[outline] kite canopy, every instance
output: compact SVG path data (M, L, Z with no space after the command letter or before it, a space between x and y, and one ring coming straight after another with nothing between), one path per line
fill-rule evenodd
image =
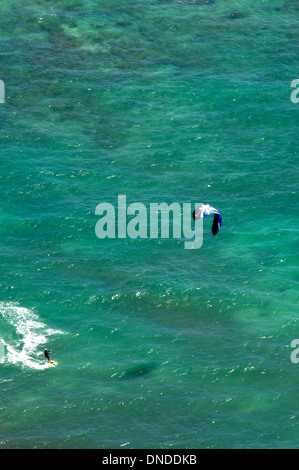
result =
M220 229L222 225L222 218L220 214L217 209L212 206L208 204L202 204L196 208L193 212L193 216L194 220L200 219L204 217L209 215L214 214L214 216L212 228L212 235L216 235Z

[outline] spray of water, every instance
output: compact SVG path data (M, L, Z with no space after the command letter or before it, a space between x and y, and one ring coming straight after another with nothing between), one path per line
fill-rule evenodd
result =
M43 359L42 352L43 347L49 340L50 336L65 334L61 331L48 328L39 318L37 314L33 311L15 304L0 302L0 315L9 326L9 333L0 338L0 363L10 363L35 369L43 369L49 366Z

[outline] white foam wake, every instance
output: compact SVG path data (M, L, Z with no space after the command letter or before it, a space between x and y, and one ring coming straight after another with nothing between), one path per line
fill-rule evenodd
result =
M43 369L51 366L44 362L42 345L46 345L51 335L60 334L65 334L61 331L48 328L39 318L37 314L31 310L12 303L0 302L0 314L8 325L10 325L8 334L4 325L3 332L0 331L0 358L0 363L11 363L36 369Z

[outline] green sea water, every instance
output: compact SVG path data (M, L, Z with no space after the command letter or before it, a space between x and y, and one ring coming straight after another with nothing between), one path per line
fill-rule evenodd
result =
M298 383L299 364L291 360L291 341L299 337L297 256L298 122L299 104L291 101L291 82L298 77L298 6L295 1L279 0L118 0L2 0L0 8L0 78L5 84L5 103L0 103L1 208L0 245L0 448L164 448L299 448ZM210 203L220 211L224 225L214 238L211 233L211 217L204 219L203 247L186 251L183 239L101 239L95 236L96 206L103 201L117 206L117 195L126 195L128 203ZM43 348L52 348L57 367L44 363Z

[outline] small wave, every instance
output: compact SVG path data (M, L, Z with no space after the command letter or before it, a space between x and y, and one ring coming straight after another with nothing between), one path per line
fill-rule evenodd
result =
M6 334L6 329L4 328L2 340L0 337L0 363L6 363L15 364L34 369L44 369L51 366L43 361L41 345L45 345L51 335L65 334L65 332L48 328L39 318L37 314L33 311L15 304L2 302L0 304L0 314L8 325L13 328L13 334L10 332Z

